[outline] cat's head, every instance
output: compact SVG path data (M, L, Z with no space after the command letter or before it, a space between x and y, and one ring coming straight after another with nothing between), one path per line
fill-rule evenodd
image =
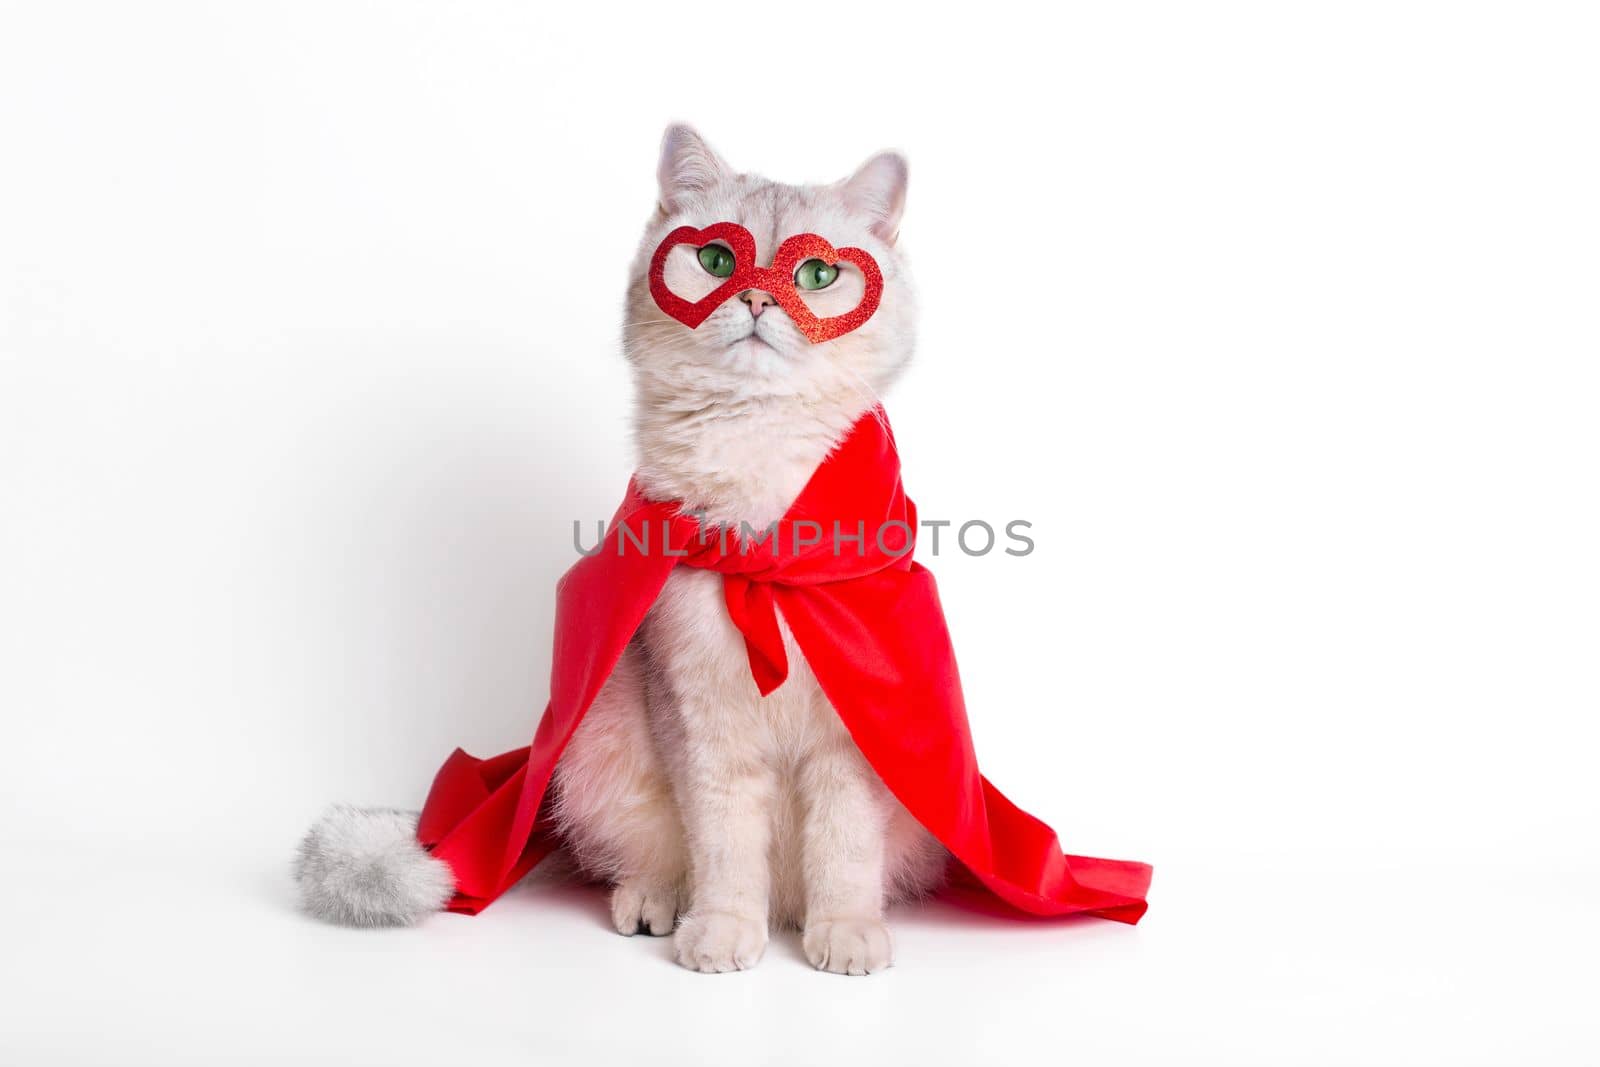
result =
M734 171L692 128L674 124L664 135L658 171L659 203L643 235L630 277L624 343L646 397L709 405L788 396L805 402L844 403L858 397L863 411L889 386L912 355L915 317L911 282L896 243L905 199L908 167L902 157L891 152L875 155L848 178L830 185L786 185ZM736 222L754 236L757 266L770 267L779 244L802 232L820 235L836 248L864 248L878 264L883 277L882 298L876 311L860 327L833 339L813 344L767 292L752 289L734 293L694 330L664 313L651 297L648 274L653 253L666 235L680 226L702 228L717 222ZM855 264L811 261L798 267L800 300L819 318L846 314L861 302L866 280ZM695 302L723 284L732 264L725 249L688 243L674 246L664 262L664 282L675 295Z

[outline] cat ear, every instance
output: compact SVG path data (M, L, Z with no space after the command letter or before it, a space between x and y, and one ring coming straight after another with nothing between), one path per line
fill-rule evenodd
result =
M683 208L687 202L703 194L733 176L733 171L693 128L685 124L668 125L663 137L658 168L659 202L664 214L670 214Z
M850 209L869 217L873 233L891 245L896 240L905 205L909 166L903 156L894 152L882 152L869 159L839 186Z

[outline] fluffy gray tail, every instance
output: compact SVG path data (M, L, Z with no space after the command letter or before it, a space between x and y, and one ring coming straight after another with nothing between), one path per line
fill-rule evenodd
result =
M411 925L446 906L454 891L454 879L448 866L425 851L415 839L417 813L385 808L362 808L335 804L311 829L300 844L294 867L301 908L317 918L344 925L370 927Z

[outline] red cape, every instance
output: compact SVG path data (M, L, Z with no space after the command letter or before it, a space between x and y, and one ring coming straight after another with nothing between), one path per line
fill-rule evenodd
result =
M458 890L450 909L475 915L560 844L541 810L556 762L676 565L720 571L730 616L745 638L755 685L764 696L784 681L788 668L776 614L780 611L824 692L861 751L893 794L986 892L1016 912L1039 917L1085 913L1134 924L1143 915L1152 871L1143 863L1064 855L1050 827L1009 802L978 770L950 639L931 572L910 560L917 524L914 506L904 493L893 438L881 409L864 416L819 467L778 527L778 535L752 545L700 525L674 503L646 501L632 485L597 552L582 559L558 582L550 701L530 746L481 761L457 749L439 772L419 819L418 840L453 869Z

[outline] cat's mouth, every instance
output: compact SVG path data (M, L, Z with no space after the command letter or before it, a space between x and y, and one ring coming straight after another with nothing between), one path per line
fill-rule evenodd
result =
M780 349L756 330L753 331L735 343L735 347L746 346L752 350L764 350L777 354L782 354Z

